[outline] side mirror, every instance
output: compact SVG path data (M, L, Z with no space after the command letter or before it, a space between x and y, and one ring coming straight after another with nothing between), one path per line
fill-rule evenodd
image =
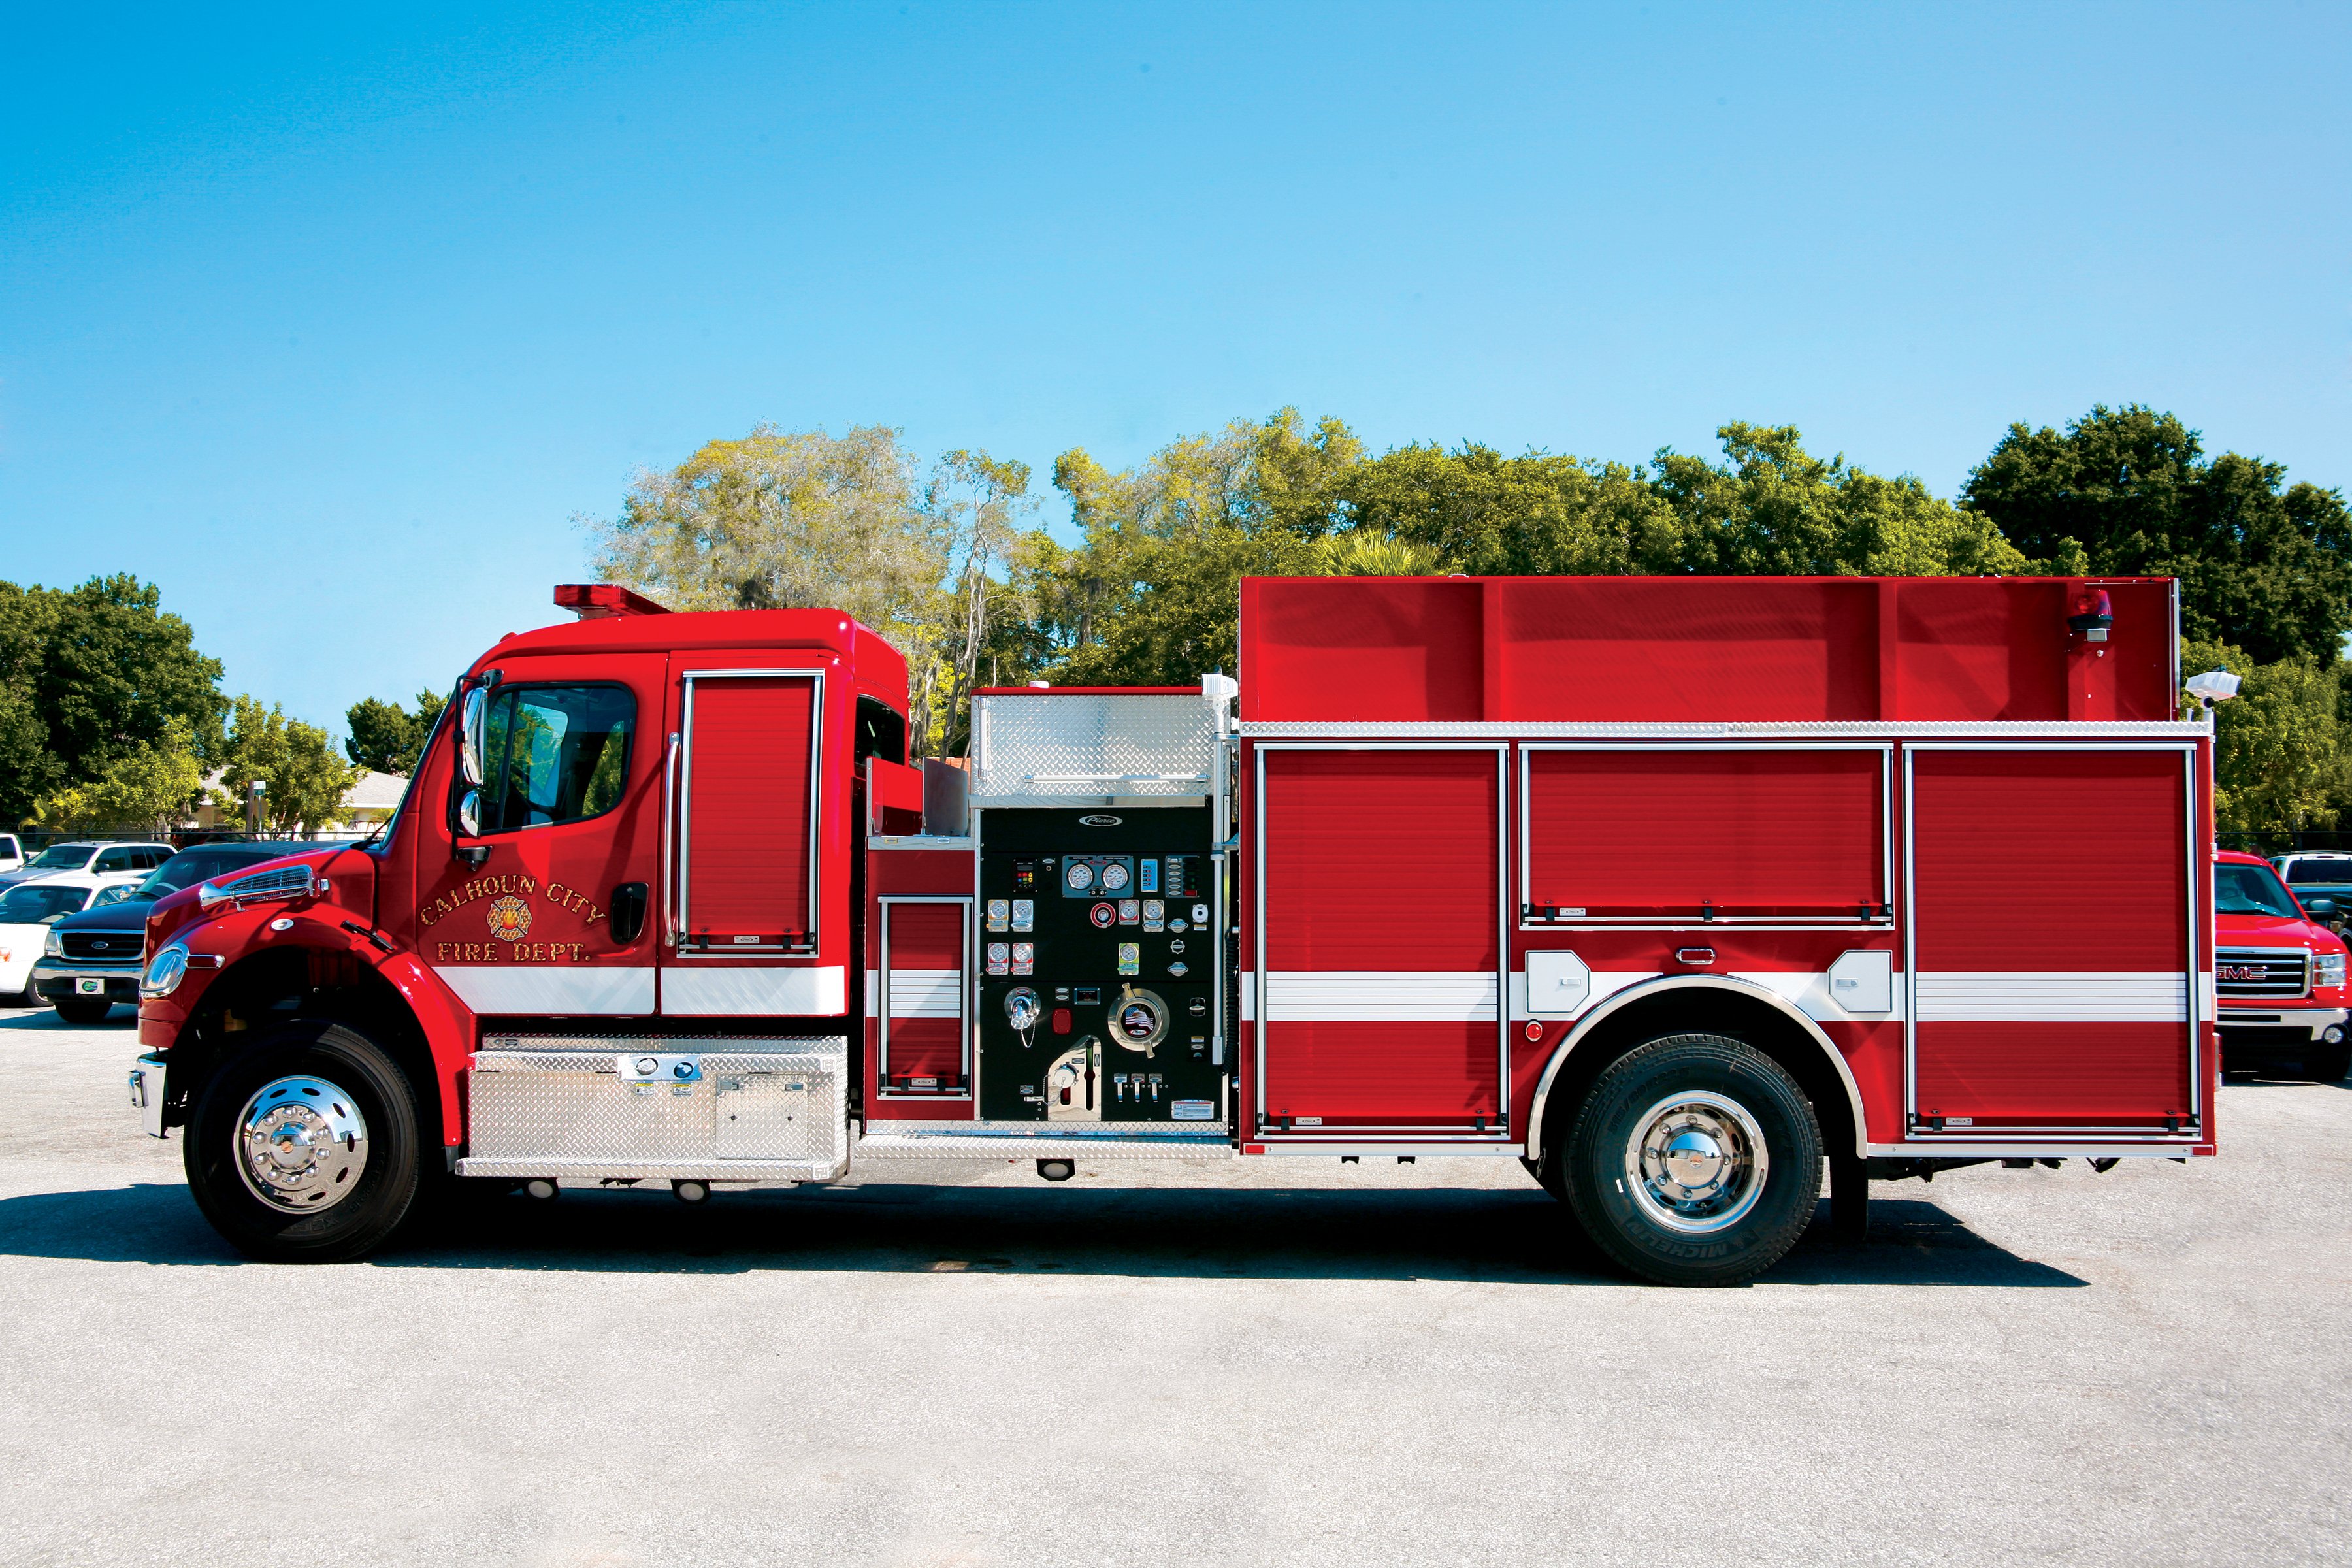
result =
M2334 898L2326 896L2309 896L2302 900L2306 913L2315 920L2326 921L2332 919L2338 913L2338 903Z
M480 786L485 781L482 760L486 746L486 729L488 697L487 688L478 685L467 691L463 700L459 734L460 766L464 782L470 786Z
M462 795L457 806L457 825L461 834L468 838L480 836L481 794L478 788L469 788Z

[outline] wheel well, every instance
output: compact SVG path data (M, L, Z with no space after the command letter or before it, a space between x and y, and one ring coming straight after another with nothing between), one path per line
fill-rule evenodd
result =
M426 1038L406 1004L390 984L354 953L322 948L286 947L249 956L222 973L207 989L173 1048L166 1125L184 1125L199 1091L215 1066L273 1028L294 1021L329 1021L350 1025L373 1040L403 1068L415 1095L420 1126L437 1129L441 1112L439 1082Z
M1848 1155L1859 1147L1854 1107L1846 1083L1820 1037L1770 999L1724 985L1701 984L1675 987L1631 1000L1593 1023L1584 1034L1570 1036L1574 1043L1554 1074L1542 1105L1541 1157L1549 1161L1563 1142L1578 1105L1607 1068L1644 1043L1668 1034L1696 1032L1726 1036L1757 1048L1789 1071L1811 1102L1826 1151Z

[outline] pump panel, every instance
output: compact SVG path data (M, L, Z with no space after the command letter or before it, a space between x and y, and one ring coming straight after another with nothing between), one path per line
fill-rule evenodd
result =
M1196 807L1125 806L1113 810L999 808L983 811L981 828L980 1113L986 1121L1219 1123L1226 1120L1228 1064L1215 1060L1215 991L1222 924L1212 906L1208 812Z

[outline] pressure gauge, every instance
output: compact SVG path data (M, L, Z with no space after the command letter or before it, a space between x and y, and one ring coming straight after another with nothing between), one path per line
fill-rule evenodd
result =
M1074 861L1068 866L1066 875L1066 885L1072 889L1083 891L1093 887L1095 874L1092 867L1084 861Z
M1101 885L1105 891L1116 892L1127 887L1129 878L1128 868L1122 864L1114 862L1103 866L1101 872Z

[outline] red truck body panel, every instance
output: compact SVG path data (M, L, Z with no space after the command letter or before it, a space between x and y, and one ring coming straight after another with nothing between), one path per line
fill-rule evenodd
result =
M1615 1009L1697 985L1752 997L1813 1040L1849 1105L1855 1153L2048 1152L2095 1144L2210 1152L2213 1084L2209 728L2179 721L2173 584L2162 579L1249 579L1241 593L1242 1129L1245 1146L1274 1152L1381 1142L1530 1153L1541 1145L1546 1089L1575 1045ZM2105 587L2113 614L2101 637L2069 625L2086 590ZM1578 986L1572 1006L1544 1007L1538 984Z

